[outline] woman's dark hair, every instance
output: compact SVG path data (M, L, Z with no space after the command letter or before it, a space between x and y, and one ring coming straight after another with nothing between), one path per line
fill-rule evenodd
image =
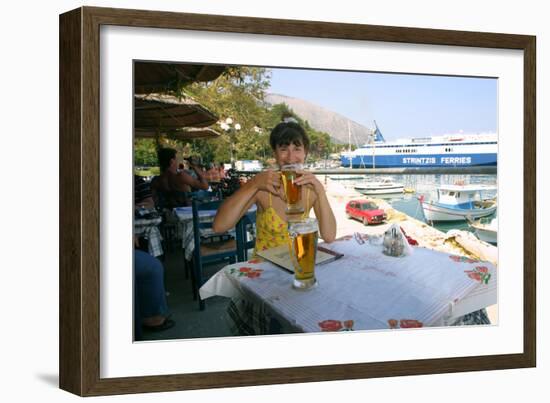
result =
M176 157L177 152L175 149L169 148L162 148L158 150L157 155L160 167L161 172L162 172L166 171L169 167L170 165L170 161Z
M273 150L275 150L277 146L287 146L292 143L296 146L303 146L307 154L310 143L307 135L304 129L296 122L281 122L271 131L270 138L270 144Z

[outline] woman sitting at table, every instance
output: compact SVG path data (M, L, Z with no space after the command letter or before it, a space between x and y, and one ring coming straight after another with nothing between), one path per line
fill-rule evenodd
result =
M280 171L269 169L258 174L248 181L221 205L213 223L213 230L217 232L223 232L235 226L237 222L254 203L258 206L256 222L256 241L255 250L267 249L288 243L286 204ZM279 167L289 164L303 164L307 156L310 142L308 137L303 128L292 118L288 118L273 129L270 135L270 142L276 162ZM326 196L325 189L312 172L302 171L295 183L301 185L302 199L304 210L303 217L309 216L309 210L313 209L318 220L320 237L326 242L332 242L336 235L336 221Z
M189 205L189 201L186 193L196 189L207 190L209 186L207 181L202 171L197 165L191 164L190 166L195 172L198 179L193 178L191 175L184 171L178 172L178 166L176 158L177 150L170 148L163 148L158 151L158 158L160 166L161 175L154 178L151 184L156 204L169 208Z

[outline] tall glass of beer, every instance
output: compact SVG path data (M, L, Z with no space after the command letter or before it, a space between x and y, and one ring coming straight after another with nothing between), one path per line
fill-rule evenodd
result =
M294 269L295 274L293 283L293 287L299 289L310 289L318 283L315 277L315 266L318 237L318 223L316 218L307 218L299 222L290 222L288 227L289 233L289 250Z
M297 172L302 170L303 166L300 164L290 164L281 166L281 176L285 193L287 205L286 212L288 214L297 214L305 212L302 203L302 195L301 186L295 184L296 179L302 175Z

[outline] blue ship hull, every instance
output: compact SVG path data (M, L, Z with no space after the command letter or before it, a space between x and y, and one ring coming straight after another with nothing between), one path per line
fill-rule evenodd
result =
M436 154L404 155L376 155L374 159L374 166L378 168L407 167L462 167L485 166L497 166L497 153L485 153L483 154ZM363 155L361 156L353 156L351 163L352 168L373 168L373 155ZM341 165L344 167L350 167L350 158L347 156L341 156Z

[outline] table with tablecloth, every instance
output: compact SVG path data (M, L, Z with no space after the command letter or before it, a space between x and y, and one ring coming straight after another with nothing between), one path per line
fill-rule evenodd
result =
M450 325L456 320L459 313L463 315L462 301L468 301L468 308L474 311L496 303L497 269L490 263L414 246L411 255L399 257L386 256L383 252L383 246L367 241L359 242L356 236L347 238L322 246L344 254L342 258L316 267L317 287L305 291L292 288L292 274L268 261L258 258L226 266L201 287L200 294L203 299L216 295L232 298L231 315L246 313L249 317L246 321L252 335L270 333L270 323L274 319L288 331L304 332L387 329ZM234 307L239 300L243 303L243 307Z
M156 257L164 254L162 246L162 236L158 227L162 223L162 218L160 217L151 216L150 218L134 218L134 235L140 237L144 237L148 242L148 251L151 255Z
M186 260L191 260L194 249L193 218L192 207L177 207L173 211L178 220L178 231L182 240L182 247L184 250ZM199 210L199 220L202 222L212 222L218 210ZM213 234L212 230L201 228L201 234L204 235ZM248 211L248 213L252 213L256 211L256 207L254 204Z

